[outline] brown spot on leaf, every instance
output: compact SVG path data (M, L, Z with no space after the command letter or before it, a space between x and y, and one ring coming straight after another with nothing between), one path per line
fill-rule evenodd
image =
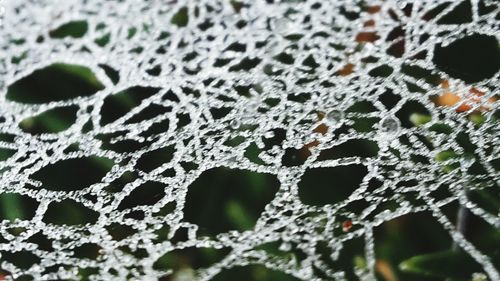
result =
M335 73L341 76L346 76L352 73L353 73L354 65L355 64L348 63L341 69Z
M342 224L342 230L345 232L347 232L352 228L353 224L351 220L345 220Z
M359 33L358 33L355 39L358 42L373 42L379 39L380 37L375 33L377 32L361 32Z
M381 9L381 7L379 6L369 6L367 10L368 13L373 14L378 13Z
M363 27L371 27L375 26L375 21L373 20L369 20L365 22L364 21Z

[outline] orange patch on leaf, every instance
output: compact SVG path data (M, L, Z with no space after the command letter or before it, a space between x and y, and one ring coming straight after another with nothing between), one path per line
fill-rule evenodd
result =
M317 140L315 140L311 142L306 144L301 148L299 152L301 156L305 158L310 157L311 153L310 149L315 147L319 145L321 143ZM326 124L322 123L315 128L314 127L313 132L319 133L323 135L325 135L327 132L329 128ZM325 118L325 113L320 111L319 111L317 112L316 113L319 121L320 121Z
M317 140L315 140L311 142L307 144L306 144L301 148L299 152L301 156L305 158L309 157L312 153L311 153L310 149L315 147L319 145L321 143Z
M449 107L456 106L457 103L459 103L465 99L465 101L460 104L456 108L456 112L462 112L469 111L473 106L475 104L481 103L481 97L485 95L485 93L477 89L472 87L469 92L465 94L465 97L461 97L453 92L448 91L449 87L449 83L446 79L441 82L441 87L445 90L443 94L438 97L434 102L434 103L440 106L445 106ZM477 109L480 111L487 111L491 109L490 107L486 106L481 106ZM489 103L493 103L497 100L494 98L489 98L488 101Z
M392 268L389 263L383 260L377 260L375 266L376 271L387 281L397 281L397 278Z
M350 63L348 63L341 69L335 73L341 76L346 76L352 73L353 73L354 65Z
M313 131L317 133L319 133L323 135L325 135L327 132L329 127L325 124L323 123L319 125L313 130Z

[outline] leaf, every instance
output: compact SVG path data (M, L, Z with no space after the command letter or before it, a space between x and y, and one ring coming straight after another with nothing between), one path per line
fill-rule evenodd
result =
M69 128L76 120L78 107L74 106L69 106L67 107L60 107L48 110L37 115L29 117L25 119L20 122L19 127L24 131L32 134L51 133L57 133L65 130Z
M480 114L476 113L469 115L469 119L476 125L479 126L486 121L486 117Z
M415 113L414 113L410 115L410 120L414 125L419 126L420 126L432 120L432 118L430 115Z
M403 272L413 273L435 277L446 278L451 278L459 280L469 280L473 273L477 272L481 272L481 267L467 254L461 251L456 251L448 250L450 251L445 251L415 256L410 258L400 263L399 267Z
M458 156L453 150L445 150L440 152L435 156L436 161L440 161L439 162L448 160L454 158Z
M234 200L229 200L226 205L226 212L228 217L233 221L235 225L242 229L250 229L252 228L254 224L252 218L250 218L248 213L243 206L236 201Z

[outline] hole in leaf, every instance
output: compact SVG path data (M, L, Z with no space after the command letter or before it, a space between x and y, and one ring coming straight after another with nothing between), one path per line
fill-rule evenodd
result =
M170 123L169 119L164 119L164 120L157 122L156 122L149 127L150 128L146 130L141 133L141 136L147 137L150 136L167 132L169 128Z
M144 183L139 186L134 188L134 190L122 200L118 207L119 210L127 209L142 205L148 205L150 206L155 204L165 196L165 185L161 183L149 181Z
M365 240L361 237L350 239L344 242L342 247L339 251L337 260L330 258L331 254L331 247L326 247L321 250L323 251L325 256L324 259L332 268L340 268L345 269L346 279L344 280L359 280L355 272L358 268L357 267L356 260L364 256L365 246ZM344 233L341 229L337 229L340 233ZM338 223L338 228L342 228L340 223ZM317 245L320 246L321 244Z
M170 241L171 243L176 244L180 242L184 242L188 240L188 228L185 227L181 227L177 229L174 235Z
M139 210L134 210L136 211L132 211L124 215L124 218L131 219L136 219L134 220L140 221L144 220L145 216L144 212Z
M398 95L394 94L392 90L391 89L387 89L384 93L379 96L379 101L388 109L392 109L401 99L402 98Z
M304 147L299 149L291 148L287 148L282 158L282 164L285 166L289 167L294 166L298 166L304 164L307 159L311 154L310 150L306 147Z
M210 111L211 114L214 119L220 119L224 117L231 112L232 108L226 107L222 107L218 108L211 108Z
M146 172L149 172L162 165L171 161L176 151L174 145L162 148L161 148L148 152L144 154L139 158L135 167Z
M109 66L104 64L100 64L99 66L104 70L106 74L110 79L113 83L113 84L117 84L117 81L118 83L120 77L119 76L119 72L115 69Z
M186 7L182 7L175 13L171 19L171 23L172 23L180 27L183 27L187 25L189 20L188 12L188 8Z
M246 44L242 44L238 42L235 42L231 44L224 50L228 50L236 52L245 52L246 50Z
M166 270L170 269L174 270L174 272L187 267L195 269L207 267L223 259L229 252L228 248L217 249L209 248L205 248L187 247L189 248L177 249L167 253L157 259L153 265L153 268L160 270Z
M472 190L467 193L469 200L477 204L483 208L486 211L492 214L497 214L500 206L500 194L496 191L498 191L498 186L492 185L484 188L480 190Z
M161 65L157 65L145 71L149 74L149 75L154 76L156 77L160 75L162 70Z
M92 156L85 158L76 158L63 160L44 167L39 170L32 175L33 179L41 181L43 188L51 190L62 191L79 190L98 182L104 177L114 164L113 160L101 157Z
M354 104L347 109L346 108L346 112L350 112L367 113L378 111L378 110L371 102L367 101L359 101Z
M428 11L422 16L422 19L428 21L434 18L439 14L446 8L451 4L449 3L442 3L444 4L440 4Z
M129 112L133 108L137 106L145 99L157 93L159 89L155 88L135 86L137 87L132 87L113 95L106 97L100 111L101 117L101 125L107 124L117 120L118 119Z
M392 74L393 70L393 68L387 65L382 65L380 66L379 66L370 70L368 74L371 76L376 77L387 77Z
M212 278L212 281L225 281L230 280L253 281L297 281L301 280L285 273L278 271L269 269L262 265L247 265L245 266L239 266L224 270Z
M375 130L375 125L381 120L378 118L354 118L350 119L354 122L351 127L358 132L369 132Z
M99 250L102 248L97 244L91 243L87 243L73 249L74 255L75 257L80 258L84 258L91 259L95 260L99 255Z
M15 154L16 152L16 150L1 148L0 149L0 161L5 161Z
M346 199L358 188L368 171L366 167L362 165L349 165L347 166L342 166L322 168L316 168L307 170L301 178L301 180L298 185L299 189L299 198L304 204L322 206L320 205L334 204Z
M112 150L120 153L129 152L133 152L141 149L149 145L149 143L147 142L140 142L133 140L128 140L126 139L118 141L112 141L113 139L113 135L108 134L105 134L101 135L97 135L96 138L102 141L102 145L101 148L105 150Z
M252 142L245 150L244 156L249 160L254 163L261 165L265 165L265 163L259 156L259 155L262 151L257 145L255 142Z
M120 177L111 182L110 182L108 186L104 188L107 191L112 193L121 191L125 185L131 182L132 182L138 178L138 174L135 172L125 171Z
M25 250L20 250L22 251L14 252L1 251L2 256L2 260L8 261L21 269L27 270L28 269L32 266L36 264L40 263L41 259L36 255L29 251Z
M249 70L257 66L261 61L261 59L257 58L252 59L248 58L243 58L238 64L234 65L229 68L229 71L234 71Z
M124 225L117 223L113 223L107 227L106 228L106 229L111 236L112 236L113 240L119 241L124 239L138 232L132 227L128 225Z
M465 23L472 22L472 6L469 0L466 0L461 3L455 7L452 11L442 17L441 18L438 22L438 24L461 24Z
M53 251L52 242L48 237L41 232L38 232L30 237L27 241L31 243L37 244L37 248L46 251Z
M472 83L493 77L497 73L500 68L500 48L497 39L493 36L479 34L475 34L457 40L445 47L439 45L435 45L433 61L438 68L455 78L461 79L467 83Z
M174 211L176 207L176 202L172 201L167 203L162 207L161 208L159 212L154 213L155 216L159 216L164 217L173 212L175 212Z
M426 82L436 86L441 82L441 77L437 74L432 73L432 71L415 65L403 64L401 68L401 71L405 74L416 78L417 79L425 79Z
M88 29L88 23L85 21L71 21L60 26L54 30L50 31L49 33L49 37L59 39L67 37L79 38L82 37L87 33Z
M377 156L379 148L376 142L364 139L352 139L333 147L322 151L318 157L317 160L321 161L331 159L337 159L341 158L358 156L361 157L373 157Z
M95 223L99 217L99 213L86 207L82 204L70 199L66 199L60 202L54 202L50 203L44 215L43 220L44 222L59 225L81 225L89 223Z
M274 59L284 64L293 64L295 60L293 56L289 54L285 53L280 53L280 54L274 57Z
M234 0L231 0L230 3L232 7L236 13L239 13L242 8L246 6L243 2L238 1Z
M32 219L34 215L39 204L36 200L28 196L14 193L4 193L0 195L0 220L7 220L14 221L15 219L26 220Z
M405 42L404 40L400 40L389 46L391 47L387 48L387 54L391 55L395 57L399 58L403 56L405 52Z
M108 33L104 35L94 40L94 41L98 46L103 47L109 43L110 41L110 33Z
M199 226L199 232L205 235L214 235L231 230L248 230L252 228L265 207L273 198L278 189L280 184L275 175L260 173L244 170L219 167L208 170L204 172L188 187L188 191L184 208L184 214L186 220Z
M160 105L154 104L150 104L125 122L127 124L138 123L158 116L162 116L167 113L171 111L171 107L165 107Z
M412 119L412 116L417 116L414 114L418 114L418 116L431 116L429 111L428 111L424 105L419 102L415 101L408 101L408 102L404 104L401 108L396 114L396 116L400 119L401 123L402 126L406 128L410 128L416 125L411 121L414 120L415 122L415 118Z
M53 64L49 66L35 71L29 75L15 82L8 87L7 99L17 102L24 103L34 104L65 100L78 97L89 96L104 88L100 81L95 76L89 68L77 65L61 64Z

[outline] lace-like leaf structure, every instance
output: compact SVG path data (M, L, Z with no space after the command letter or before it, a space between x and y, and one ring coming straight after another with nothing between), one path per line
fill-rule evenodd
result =
M500 280L494 258L458 229L446 209L461 206L497 234L500 226L499 207L484 206L472 196L485 193L499 197L498 94L500 57L498 46L499 4L495 1L313 1L122 1L6 1L2 31L0 129L2 219L0 226L1 268L8 279L27 275L37 280L73 279L106 280L152 280L171 275L177 280L225 280L235 272L255 265L288 280L346 280L352 275L361 280L375 280L377 258L377 229L396 219L422 213L441 226L452 242L472 259L491 280ZM342 261L346 245L354 241L363 245L358 253L366 262L366 267L347 268ZM202 262L190 261L190 270L178 263L179 255L195 256L208 251L213 254ZM213 208L216 218L203 217L204 208ZM237 219L224 220L226 212Z

